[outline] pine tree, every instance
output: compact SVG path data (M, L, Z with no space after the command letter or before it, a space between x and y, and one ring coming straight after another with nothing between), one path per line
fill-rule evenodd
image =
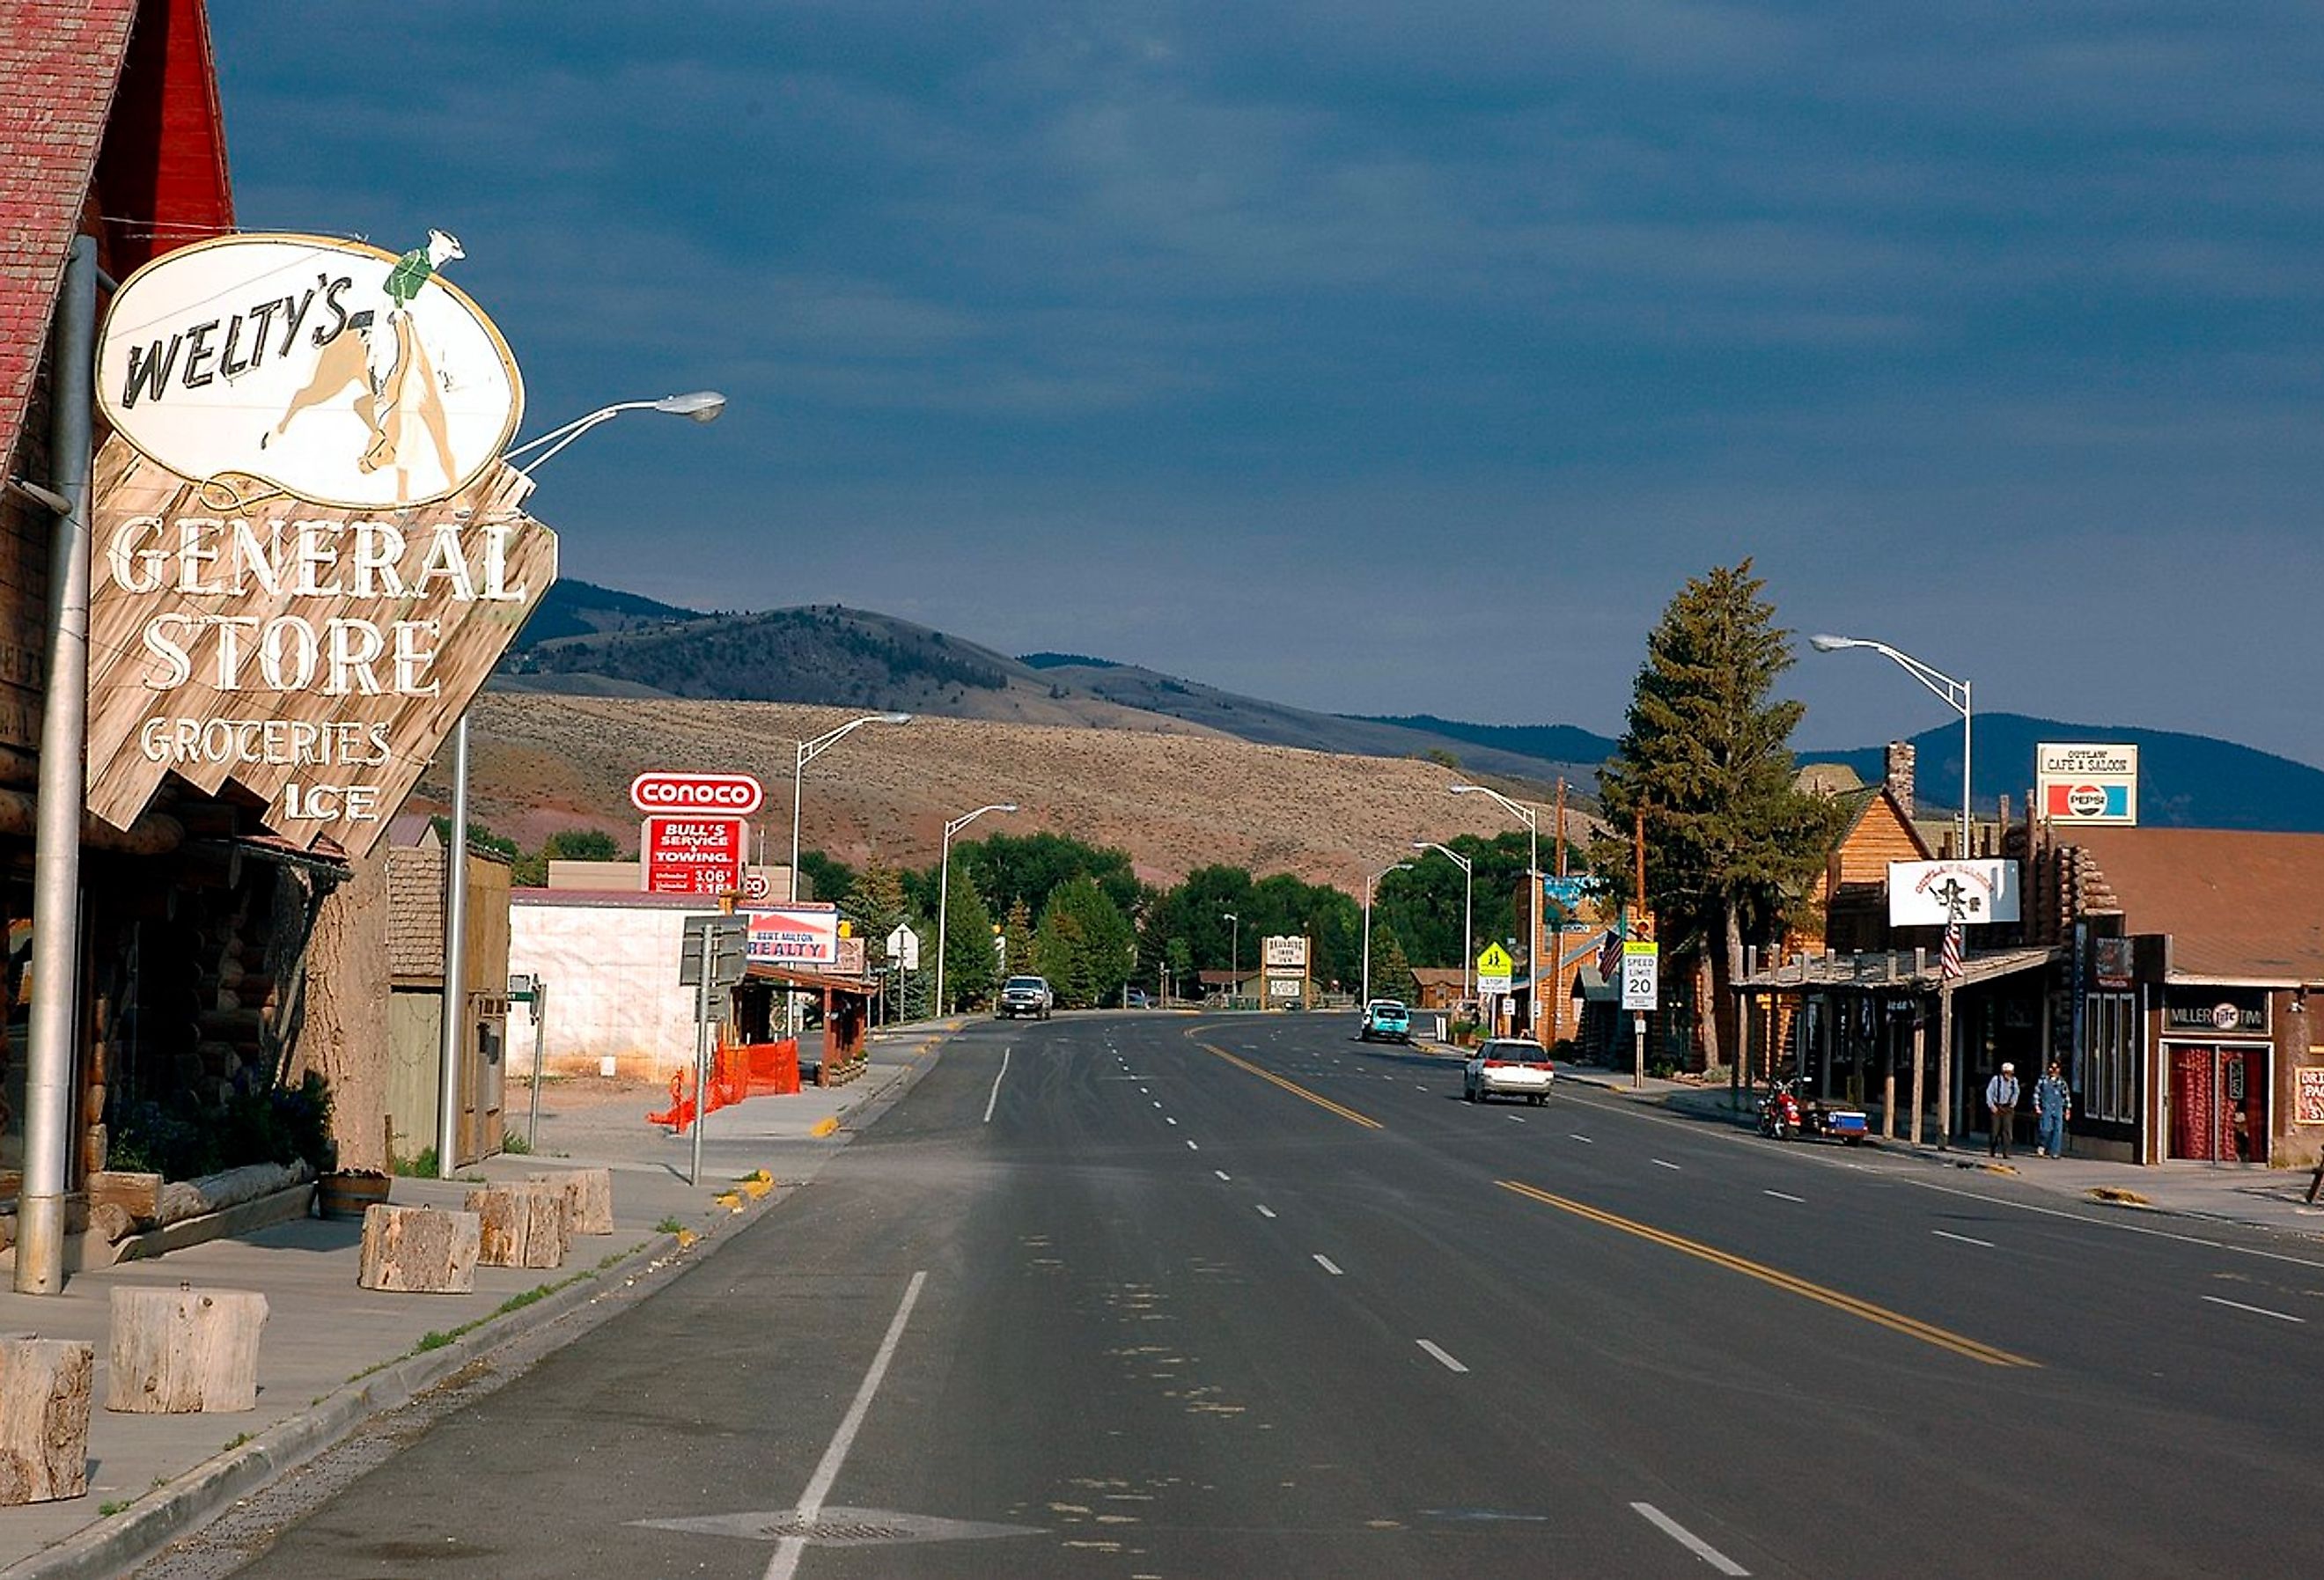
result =
M907 919L908 906L899 873L875 853L867 862L839 904L841 915L853 924L853 931L866 940L867 959L874 962L884 961L885 938Z
M1020 897L1009 906L1002 935L1006 949L1005 963L996 951L995 964L1006 975L1038 972L1035 948L1037 935L1029 908Z
M1648 640L1647 658L1637 677L1625 734L1600 775L1600 794L1615 836L1592 851L1593 864L1609 890L1628 898L1634 886L1629 834L1637 813L1644 812L1646 901L1667 952L1703 952L1711 959L1713 1017L1705 1025L1706 1049L1714 1064L1731 1039L1732 1004L1726 985L1741 975L1746 936L1771 939L1840 834L1840 805L1796 790L1789 738L1805 711L1799 702L1771 700L1773 683L1794 661L1788 633L1774 624L1774 610L1748 559L1690 580L1672 600Z
M944 971L945 997L954 1004L978 1004L990 995L994 981L995 953L991 912L971 873L957 870L951 878L946 906ZM949 1012L949 1006L938 1006L939 1012Z
M1392 928L1379 924L1374 929L1371 991L1375 997L1396 998L1409 1004L1417 1001L1417 985L1414 972L1401 943Z

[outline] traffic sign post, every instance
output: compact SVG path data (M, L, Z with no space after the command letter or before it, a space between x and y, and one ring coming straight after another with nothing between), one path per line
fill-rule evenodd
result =
M1480 1012L1485 1011L1487 1000L1508 998L1513 988L1514 959L1499 943L1489 945L1475 960L1476 980ZM1484 1034L1489 1037L1499 1034L1501 1021L1496 1007L1491 1012L1483 1015L1487 1030Z
M534 1026L534 1035L527 1139L529 1152L537 1150L537 1133L545 1041L545 983L539 975L511 974L508 978L507 997L512 1003L527 1003Z
M1621 991L1621 1007L1634 1014L1634 1089L1643 1087L1646 1072L1646 1053L1648 1013L1658 1008L1658 944L1650 940L1629 939L1623 942Z
M701 1167L702 1138L707 1113L708 1031L714 1017L723 1019L731 1002L728 990L747 975L748 917L719 914L685 917L684 938L679 966L681 985L696 985L695 1104L689 1186L698 1186Z

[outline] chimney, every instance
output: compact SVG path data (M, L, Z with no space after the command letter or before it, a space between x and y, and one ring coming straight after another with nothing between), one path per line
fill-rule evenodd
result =
M1914 775L1916 748L1907 742L1896 741L1888 744L1886 753L1885 784L1908 820L1915 816L1915 796Z

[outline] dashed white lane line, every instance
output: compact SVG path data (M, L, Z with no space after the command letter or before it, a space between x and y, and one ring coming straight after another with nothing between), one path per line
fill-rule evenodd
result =
M1676 1171L1682 1169L1680 1165L1660 1159L1653 1159L1652 1161L1657 1166Z
M2293 1324L2305 1324L2306 1318L2210 1295L2204 1295L2200 1298L2210 1303Z
M1213 1172L1217 1178L1223 1182L1231 1182L1231 1177L1224 1170L1214 1169Z
M1803 1205L1806 1202L1804 1197L1773 1189L1763 1189L1763 1195L1772 1197Z
M1174 1126L1177 1125L1178 1122L1175 1116L1169 1116L1166 1115L1166 1123L1170 1125Z
M1594 1144L1591 1137L1576 1132L1570 1132L1570 1139L1587 1144Z
M1275 1219L1277 1215L1273 1210L1264 1204L1258 1204L1255 1208L1260 1215L1269 1219Z
M1731 1576L1748 1576L1750 1572L1687 1529L1651 1503L1636 1501L1629 1505L1633 1511L1721 1575Z
M1522 1123L1526 1122L1523 1116L1515 1114L1509 1114L1506 1116L1512 1122Z
M1328 1273L1333 1276L1343 1276L1343 1270L1328 1257L1320 1252L1313 1254L1313 1260Z
M1428 1338L1424 1337L1416 1339L1417 1345L1448 1370L1456 1373L1465 1373L1469 1371L1468 1367Z
M1157 1109L1160 1109L1163 1105L1159 1100L1153 1100L1152 1106Z
M1197 1142L1190 1139L1185 1143L1189 1150L1199 1150L1199 1146Z
M1953 1241L1988 1249L1996 1248L1995 1243L1939 1229L1931 1231L1933 1235Z
M1004 1046L1003 1057L994 1080L983 1116L983 1123L990 1123L995 1110L999 1092L1009 1064L1010 1049Z

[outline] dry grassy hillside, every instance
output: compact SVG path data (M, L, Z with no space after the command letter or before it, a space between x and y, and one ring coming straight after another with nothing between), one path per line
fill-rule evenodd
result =
M858 864L874 850L895 864L926 864L936 857L944 820L988 802L1016 800L1025 810L1014 818L989 815L975 832L1050 830L1130 851L1143 879L1167 883L1205 864L1226 863L1360 890L1362 872L1397 859L1414 838L1503 833L1513 822L1482 797L1452 797L1444 789L1456 776L1432 762L1333 755L1207 736L921 717L903 726L865 725L807 768L803 843ZM630 779L646 769L750 771L767 786L766 848L778 862L787 848L794 742L846 721L851 710L767 703L688 702L487 693L474 706L474 818L531 847L557 828L599 827L633 845L638 819L626 797ZM442 801L443 779L431 775L421 794Z

